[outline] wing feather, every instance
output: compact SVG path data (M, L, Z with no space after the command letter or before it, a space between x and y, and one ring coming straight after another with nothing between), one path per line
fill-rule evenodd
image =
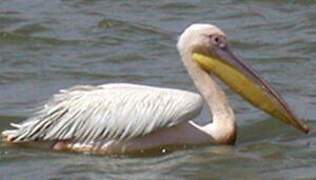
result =
M146 86L127 84L109 84L100 86L77 86L67 90L61 90L59 94L55 95L34 116L19 124L12 124L16 129L12 133L11 129L8 139L14 142L37 140L64 140L71 139L79 142L93 142L99 140L124 140L145 135L159 129L173 126L181 122L188 121L198 115L202 107L202 98L197 94L180 90L159 88Z

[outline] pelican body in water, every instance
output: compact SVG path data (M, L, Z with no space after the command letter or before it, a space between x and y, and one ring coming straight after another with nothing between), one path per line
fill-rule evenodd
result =
M264 80L250 67L243 63L242 59L232 52L227 42L225 34L216 26L208 24L192 24L180 36L177 46L182 61L200 94L185 91L181 90L130 84L108 84L97 86L76 86L66 90L61 90L59 94L54 95L34 116L19 124L11 124L15 129L2 131L3 141L7 144L23 145L21 144L50 142L50 148L57 150L67 150L79 152L86 152L100 154L120 154L137 152L143 150L173 146L180 146L222 144L234 144L237 136L237 127L233 111L223 91L211 77L216 76L253 105L278 119L288 123L308 134L309 129L302 121L297 118L286 103L270 85ZM213 121L204 126L199 126L192 121L200 112L205 100L212 114Z

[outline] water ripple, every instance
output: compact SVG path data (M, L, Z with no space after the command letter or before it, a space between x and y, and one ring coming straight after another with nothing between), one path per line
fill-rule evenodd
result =
M55 1L35 0L27 2L13 0L0 2L0 131L9 127L9 123L23 121L28 115L28 109L33 108L59 90L78 84L90 84L95 85L113 82L129 82L184 89L192 91L196 91L177 54L176 43L178 36L185 27L194 22L214 23L224 30L233 49L251 65L280 92L294 110L311 128L311 133L307 136L253 108L229 90L227 94L234 109L239 126L239 134L236 146L199 147L164 153L159 152L134 156L105 157L20 148L11 148L0 145L0 174L3 179L169 179L238 179L271 178L278 179L301 178L311 179L316 177L315 169L316 87L316 80L315 11L316 3L312 0L300 0L282 1L278 0L252 1L225 0L216 2L204 1L197 2L188 0L184 1L115 1L81 0L69 1L61 0ZM203 124L208 123L210 117L205 106L197 122Z

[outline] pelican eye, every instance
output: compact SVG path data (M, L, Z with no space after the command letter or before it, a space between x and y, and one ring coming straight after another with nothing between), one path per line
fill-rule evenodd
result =
M218 35L210 35L209 37L212 44L216 46L217 47L221 48L225 48L227 43L226 44L226 40L225 37Z

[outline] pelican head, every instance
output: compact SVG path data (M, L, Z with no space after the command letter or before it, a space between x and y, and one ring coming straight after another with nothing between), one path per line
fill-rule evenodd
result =
M224 38L226 36L223 31L222 31L217 27L213 25L209 24L192 24L192 25L185 29L185 30L181 35L177 44L177 46L179 53L183 56L191 54L194 52L198 52L204 54L209 54L209 51L213 49L214 43L211 41L217 41L219 37Z
M296 128L306 133L309 131L308 127L300 120L296 117L287 104L277 92L249 66L243 62L243 60L232 52L226 39L226 35L216 26L208 24L193 24L186 29L182 34L179 39L177 46L179 52L182 57L182 61L187 68L189 70L196 66L203 71L209 74L213 74L220 79L233 90L250 103L256 107L262 110L276 118L290 124Z

